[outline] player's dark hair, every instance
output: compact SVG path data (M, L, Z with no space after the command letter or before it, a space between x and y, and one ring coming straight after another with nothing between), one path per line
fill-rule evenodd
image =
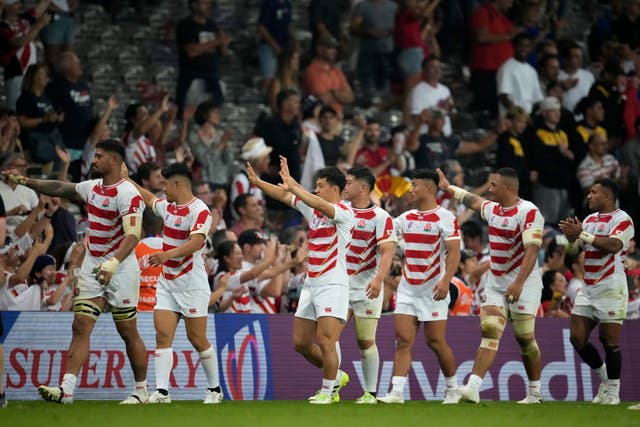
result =
M341 193L344 188L346 184L346 177L337 167L331 166L330 167L326 167L319 170L316 175L316 179L320 179L322 178L326 179L329 184L332 185L338 186Z
M332 116L337 117L337 113L335 109L330 106L324 106L320 109L319 116L319 117L323 116L323 115L328 113L334 115Z
M611 179L607 178L601 178L594 181L593 185L599 184L600 186L605 188L608 189L613 197L614 201L618 199L619 192L619 188L615 181Z
M105 151L118 154L124 161L125 157L125 148L121 141L117 139L106 139L102 140L96 144L96 149L100 149Z
M410 175L411 179L415 179L428 180L432 181L437 187L439 183L439 177L436 171L431 169L422 168L420 169L416 169L412 171Z
M145 106L140 103L132 103L127 106L124 117L125 119L125 132L129 131L133 129L133 120L137 116L139 108Z
M198 105L194 114L194 120L198 126L202 126L206 122L211 111L216 109L220 109L220 104L216 102L212 101L204 101Z
M162 170L162 174L165 179L168 179L174 176L178 175L187 178L191 182L193 181L193 177L191 169L185 164L180 162L176 162L166 167Z
M483 237L483 230L482 226L478 223L474 221L465 221L460 227L461 232L463 236L471 238Z
M141 186L143 180L149 180L152 173L157 170L162 169L159 165L154 162L143 162L138 168L136 172L134 180Z
M373 190L375 183L375 177L369 168L362 166L355 166L348 170L346 175L351 175L357 180L365 183L369 186L369 191Z
M528 41L532 41L532 39L530 35L525 32L521 32L513 38L512 43L514 47L519 45L521 42L526 40Z
M296 90L292 89L283 89L277 94L276 99L276 104L277 110L281 110L283 105L290 97L295 96L299 96L299 94Z
M235 211L239 216L240 214L239 208L244 208L248 205L248 200L250 197L254 197L254 195L250 193L243 193L245 194L238 195L234 200L232 204Z
M495 171L495 174L511 179L515 184L515 191L517 192L519 188L519 179L517 171L515 169L508 167L504 167L506 168L501 168Z

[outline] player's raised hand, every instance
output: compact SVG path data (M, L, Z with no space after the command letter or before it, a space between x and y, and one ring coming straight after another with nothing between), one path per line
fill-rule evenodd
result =
M447 192L450 186L450 184L448 180L440 168L437 168L436 171L439 177L439 183L438 185L441 190Z
M289 191L294 184L295 184L295 180L291 177L286 157L280 155L280 170L279 174L283 182L281 186L285 190Z

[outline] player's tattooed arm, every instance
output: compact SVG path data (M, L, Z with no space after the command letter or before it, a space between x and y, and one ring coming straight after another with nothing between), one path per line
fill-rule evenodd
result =
M76 191L76 185L77 184L53 180L43 180L28 178L26 181L25 185L40 193L55 197L60 197L68 200L74 203L83 203L82 199Z
M466 206L474 210L478 211L481 209L482 203L486 200L480 196L476 195L472 193L468 192L463 198L462 203Z

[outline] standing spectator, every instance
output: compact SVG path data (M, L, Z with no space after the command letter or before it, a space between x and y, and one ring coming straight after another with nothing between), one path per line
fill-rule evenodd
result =
M136 183L147 191L155 195L162 193L165 180L161 172L161 167L157 164L153 162L146 162L141 164L138 168L134 179Z
M79 4L79 0L52 0L49 10L52 16L50 23L41 30L40 37L45 49L45 59L48 65L52 65L59 54L63 52L71 50L74 39L75 29L75 25L73 13Z
M26 217L29 212L38 206L39 201L37 193L28 187L22 186L7 180L2 180L0 183L0 196L2 199L6 213L6 226L8 234L12 232ZM24 155L17 153L6 154L1 163L0 170L16 169L21 175L26 178L28 165Z
M541 104L540 111L542 118L541 122L535 131L536 137L531 150L531 179L533 186L533 201L540 208L546 224L556 224L563 218L570 214L569 207L569 196L568 192L572 182L576 178L571 174L575 168L574 163L575 157L571 149L568 135L563 131L559 129L561 103L556 97L547 97Z
M64 112L58 113L45 93L48 80L47 66L43 64L30 65L26 71L22 84L22 92L16 103L16 111L21 128L26 136L26 141L33 160L43 164L43 173L47 174L51 172L53 161L57 159L56 147L64 149L62 137L58 128L64 120Z
M277 65L274 76L268 89L267 99L273 115L277 114L277 108L276 101L278 93L284 89L294 90L300 92L299 72L300 62L300 52L296 49L287 49L279 52L277 59Z
M311 48L313 53L320 37L327 34L337 40L341 40L340 20L340 16L342 12L336 4L336 0L312 0L309 4L309 26L313 35Z
M276 58L285 50L289 49L292 45L293 35L291 26L292 16L292 5L290 0L263 0L260 11L257 30L260 37L260 41L258 47L258 64L262 79L262 89L265 90L269 87L276 71Z
M419 116L427 109L434 108L438 108L446 113L443 132L446 137L451 136L452 132L451 119L450 115L454 110L454 102L449 88L440 82L441 74L441 65L439 59L433 55L423 60L422 66L423 81L417 84L410 93L408 102L410 111L414 121L419 120ZM427 125L423 124L420 126L420 135L426 134L428 129Z
M199 79L204 80L207 92L212 96L213 101L220 105L225 101L220 84L218 69L218 53L225 54L232 39L213 22L209 17L211 6L211 0L189 0L190 15L179 22L176 27L176 40L178 48L179 62L178 80L176 87L176 103L180 111L184 108L187 94L194 80Z
M352 12L350 27L351 33L359 37L359 47L357 63L357 74L362 90L364 99L369 99L373 95L379 96L388 91L389 82L391 53L393 49L393 42L392 37L394 25L394 16L398 5L390 0L364 0L356 4Z
M506 117L508 125L508 129L504 132L500 134L497 140L498 147L496 155L496 168L510 167L516 170L520 184L519 191L520 197L529 200L531 196L530 192L529 169L527 158L532 147L532 142L529 137L529 133L525 131L528 125L529 117L528 113L521 107L515 106L507 110Z
M390 152L386 146L381 145L381 124L376 120L371 119L367 121L364 136L364 143L360 149L356 152L354 164L366 167L370 169L373 175L377 177L384 174L389 173L391 167L395 162L397 158L394 152Z
M326 106L320 110L320 130L317 134L317 138L321 148L325 166L340 166L341 163L351 164L356 151L360 146L362 140L365 133L366 125L366 121L361 116L356 116L354 120L358 126L352 140L347 143L338 132L341 126L337 112L330 107Z
M70 173L75 181L80 177L82 152L93 130L95 123L95 115L93 107L93 99L88 83L82 78L83 72L82 65L77 55L72 52L62 52L57 59L57 73L47 87L46 91L47 95L51 100L56 110L65 114L64 120L59 126L64 144L68 149L71 155Z
M582 99L588 95L591 87L595 81L593 74L582 67L583 63L583 52L581 47L577 44L573 43L568 47L565 59L565 65L564 69L560 71L558 78L565 89L565 93L563 99L563 106L572 112Z
M591 187L595 181L601 178L607 178L614 181L619 181L621 177L621 170L617 159L612 155L608 153L608 143L605 136L599 134L593 134L588 141L588 152L586 156L579 165L577 171L577 178L585 195L589 193Z
M473 13L471 18L472 36L470 65L471 75L471 87L474 97L472 106L478 110L488 110L492 112L497 112L498 106L496 79L497 70L501 67L503 63L513 56L513 49L511 40L519 31L509 19L507 13L512 6L513 0L493 0L478 7Z
M579 162L583 159L587 152L587 144L590 138L595 134L603 136L605 140L608 139L607 130L600 125L604 122L605 112L602 102L598 97L592 96L588 96L581 100L576 107L577 112L581 114L583 118L576 126L577 140L575 149L576 161Z
M251 166L258 176L269 172L270 154L274 148L267 146L262 138L251 138L243 145L240 157ZM237 197L243 194L252 194L261 205L264 205L264 196L262 190L250 183L244 163L239 171L233 179L231 186L231 203L233 203Z
M624 126L623 116L624 102L619 86L619 82L624 77L624 73L617 59L609 59L606 62L598 80L594 84L591 89L589 96L592 96L601 101L604 108L605 115L603 125L607 132L609 141L612 148L616 148L621 142L623 136Z
M541 90L546 90L548 92L549 88L559 83L560 63L559 58L555 55L543 55L540 59L538 65L538 73ZM563 100L563 95L558 99ZM562 90L564 94L564 86Z
M307 94L313 95L321 100L323 104L329 105L342 115L343 105L353 103L354 97L352 90L343 72L336 64L336 60L338 44L336 40L328 34L324 34L318 38L316 46L316 56L307 67L304 72L304 89Z
M238 220L230 230L238 236L244 231L248 229L256 229L259 231L263 229L265 219L264 212L264 208L260 202L250 193L244 193L235 198L233 202L233 208L239 218Z
M500 102L500 116L504 116L506 110L514 106L519 106L525 109L526 113L531 113L534 104L541 101L544 97L536 71L526 60L531 48L531 41L528 35L524 34L519 34L513 40L514 56L506 61L499 69L497 73L497 92Z
M226 186L231 178L231 172L233 165L233 153L230 144L232 134L229 128L224 129L220 128L220 106L210 101L205 101L197 106L194 118L198 128L189 133L188 142L194 156L202 166L201 180L218 185Z
M28 66L37 63L36 47L34 41L38 36L40 32L51 20L51 15L46 12L52 0L40 0L33 9L22 11L22 2L18 0L4 0L3 18L0 22L0 64L4 69L4 85L7 97L7 105L10 109L14 110L19 96L24 74Z

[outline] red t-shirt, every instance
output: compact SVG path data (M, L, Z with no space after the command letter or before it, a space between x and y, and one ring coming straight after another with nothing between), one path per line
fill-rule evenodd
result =
M471 45L470 69L475 70L497 70L507 60L513 56L513 48L510 40L491 43L480 43L474 39ZM507 16L497 11L491 3L477 8L472 15L471 26L473 32L481 28L486 28L492 34L508 34L513 30L514 26Z
M389 152L388 148L379 146L375 151L370 150L366 145L358 150L355 159L355 163L359 164L371 169L374 168L385 161L388 157Z
M428 48L421 36L420 19L415 17L410 9L404 9L396 14L394 26L394 42L396 47L401 50L405 49L418 47L422 48L426 58L428 55Z

